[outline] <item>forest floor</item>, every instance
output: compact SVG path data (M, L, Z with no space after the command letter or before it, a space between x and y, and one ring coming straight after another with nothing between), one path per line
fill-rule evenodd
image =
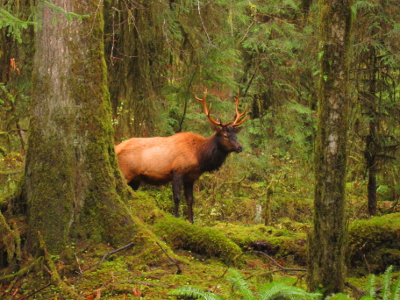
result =
M243 183L235 189L225 186L217 186L210 190L204 187L197 191L197 198L206 200L195 204L195 214L198 218L193 226L183 218L174 220L168 212L172 212L171 190L168 186L136 192L137 198L130 205L139 212L139 216L157 235L160 240L146 251L128 241L124 249L115 249L110 246L91 242L71 243L73 258L68 261L58 256L51 257L63 282L84 299L191 299L167 295L170 291L183 287L191 287L214 293L228 299L234 287L229 279L236 270L253 293L264 284L281 281L306 289L307 259L307 235L311 227L312 198L290 194L284 195L277 192L274 196L272 208L273 223L269 227L262 224L259 208L263 200L248 195L262 195L266 185L258 183ZM350 226L348 279L345 293L358 300L366 284L366 276L370 273L382 274L389 265L400 266L400 214L396 213L399 204L391 201L379 201L379 210L382 217L368 218L366 212L365 198L358 183L349 183L347 213ZM71 299L61 291L60 287L52 283L50 271L42 264L36 267L31 258L25 258L22 267L33 265L27 275L0 287L0 299ZM23 163L18 155L2 162L11 170L20 170ZM1 184L5 192L15 189L15 181L9 177ZM183 233L191 230L193 238L189 243ZM172 227L179 228L182 232L165 230ZM167 248L173 249L174 257L168 255ZM185 211L185 203L181 204L181 212ZM394 273L394 279L399 277L399 273ZM154 206L159 212L154 215ZM234 257L239 252L240 260Z
M237 271L254 294L259 287L271 282L282 282L306 289L305 238L306 225L301 233L297 223L289 230L289 222L276 228L260 225L241 225L218 223L213 228L223 233L242 246L243 253L239 263L231 264L224 262L222 257L212 256L190 250L174 249L174 258L161 251L164 255L153 256L145 251L137 252L134 245L128 243L124 249L114 249L108 245L88 243L72 244L75 262L67 265L58 255L52 258L63 281L83 299L149 299L153 300L178 299L196 299L194 298L178 298L167 294L172 290L183 287L193 287L230 299L233 287L232 283L229 279L232 275L232 271ZM71 299L61 291L60 287L51 283L50 271L44 266L37 268L33 267L29 274L8 286L0 287L0 299ZM354 274L366 274L362 272L349 270L353 277L347 279L346 294L357 300L366 286L366 276L354 276ZM270 238L259 240L261 232ZM157 247L168 247L161 240ZM394 278L398 278L400 274L396 274ZM245 248L242 243L248 243ZM400 216L395 217L400 220Z

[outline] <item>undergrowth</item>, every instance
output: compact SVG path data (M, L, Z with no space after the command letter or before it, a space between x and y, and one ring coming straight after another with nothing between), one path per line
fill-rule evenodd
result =
M181 287L169 292L168 295L177 296L177 299L182 299L181 296L188 297L183 299L223 300L226 299L259 300L283 300L288 299L293 300L322 299L322 293L310 293L301 287L294 286L288 277L257 286L251 286L243 277L239 272L231 269L230 274L227 278L231 285L230 292L224 295L220 295L211 291L205 291L199 288L193 287ZM393 266L390 266L385 272L381 280L381 288L378 289L376 285L376 276L371 274L368 279L365 291L357 290L365 296L359 297L341 293L337 294L333 294L325 298L327 300L352 300L356 299L365 300L374 300L378 299L387 300L396 300L400 299L400 278L392 283L392 274Z
M240 274L240 273L231 269L230 274L227 278L232 286L228 294L224 297L209 291L204 291L198 288L190 287L182 287L169 292L168 295L192 297L191 299L218 300L231 299L255 300L258 299L262 300L283 299L301 300L312 299L317 299L322 295L318 293L308 293L303 289L289 284L287 279L278 280L265 284L261 285L254 290Z

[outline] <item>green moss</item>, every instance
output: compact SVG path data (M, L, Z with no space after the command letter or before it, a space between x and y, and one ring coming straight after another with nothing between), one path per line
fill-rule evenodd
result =
M165 219L155 224L157 234L171 246L175 248L179 248L192 251L209 257L220 257L225 263L237 265L240 261L242 252L238 246L223 234L217 230L212 228L205 228L190 224L183 220L168 216Z
M383 271L390 265L400 265L400 257L397 250L400 249L400 213L396 213L379 217L375 217L367 220L358 220L352 223L349 229L349 260L353 267L364 267L366 262L373 271Z
M251 243L258 241L264 241L268 237L272 235L276 230L272 227L262 225L246 226L227 223L221 223L214 227L223 233L238 245L244 250L248 249L251 245Z
M219 224L217 228L228 237L237 244L244 250L251 250L262 251L277 258L287 257L288 255L292 256L295 262L299 264L304 265L306 261L306 233L297 230L295 231L283 228L277 229L273 227L262 225L246 226L231 224ZM290 227L295 227L300 225L293 221L293 226L286 225Z

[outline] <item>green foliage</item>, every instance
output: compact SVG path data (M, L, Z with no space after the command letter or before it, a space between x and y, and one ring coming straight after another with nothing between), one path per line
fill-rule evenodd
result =
M230 275L228 279L232 285L232 288L229 297L221 296L211 292L202 290L198 288L188 287L182 287L169 292L168 295L194 297L194 299L206 299L210 300L233 299L253 300L260 299L266 300L279 299L289 299L293 300L298 299L321 299L322 294L318 293L308 293L303 289L289 284L287 279L276 280L264 285L259 286L256 293L243 278L238 271L230 270ZM362 297L361 300L372 300L376 299L389 300L397 300L400 296L400 278L392 283L392 272L393 268L391 265L385 272L382 279L382 287L378 294L375 279L375 275L372 274L368 277L365 296ZM350 300L354 299L348 295L341 293L329 295L326 299L333 300Z
M352 53L351 69L354 70L354 95L358 100L353 109L354 136L358 145L365 143L365 146L356 146L364 152L366 167L370 177L375 179L377 186L385 185L391 188L395 187L398 181L394 172L399 168L399 161L397 153L399 137L399 121L394 112L399 91L398 74L400 67L400 59L397 42L400 36L397 19L399 12L399 6L392 6L395 1L378 1L374 2L362 0L357 0L354 5L357 11L357 17L354 21L353 34L354 45L351 49ZM390 197L384 200L394 200L395 193L391 193ZM372 185L369 190L376 189Z
M307 293L304 289L290 285L283 280L270 282L270 283L259 287L256 293L243 278L238 271L230 270L230 275L228 279L232 285L232 289L228 298L223 297L210 292L201 291L201 289L189 287L182 287L169 292L168 295L195 297L195 299L213 300L230 299L257 300L255 299L264 300L271 300L288 299L292 300L315 299L319 299L322 294L316 293Z
M36 22L20 20L20 19L16 17L9 11L10 7L8 4L5 8L0 7L0 29L4 27L8 27L8 36L12 36L15 39L20 43L22 42L22 38L21 35L23 30L28 28L29 25L37 26Z
M221 300L225 299L211 292L204 291L198 288L188 287L182 287L180 288L172 291L168 293L168 295L173 296L181 296L190 297L193 299L214 300Z
M393 266L389 266L386 270L382 278L381 286L382 287L378 289L376 285L376 276L373 274L369 275L368 280L367 278L366 292L365 296L362 297L361 300L372 300L376 299L389 300L398 300L400 296L400 279L395 280L397 281L392 282L392 274ZM343 300L352 299L348 297L346 298L342 298ZM329 299L338 299L340 298L333 297Z
M30 19L37 19L37 14L32 8L32 13L27 20L22 20L16 16L12 10L12 1L4 6L0 6L0 29L4 27L8 27L8 36L11 36L20 43L22 43L22 31L26 29L30 26L34 26L35 30L40 24L40 19L33 21L28 20ZM55 11L62 13L66 17L69 22L72 22L73 18L81 20L90 16L87 15L81 15L71 12L67 12L63 9L55 5L49 1L39 1L49 7ZM54 17L54 22L58 21Z
M66 11L61 7L54 5L52 2L48 1L42 1L42 3L43 3L50 8L55 12L58 12L65 16L68 21L68 22L72 22L74 18L78 20L81 20L90 16L88 15L80 15L73 12L68 12ZM53 18L53 23L57 22L57 18Z

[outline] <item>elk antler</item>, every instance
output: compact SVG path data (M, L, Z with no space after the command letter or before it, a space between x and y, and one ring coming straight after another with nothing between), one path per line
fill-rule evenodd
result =
M238 109L239 101L239 94L238 97L233 97L235 98L236 106L236 113L234 122L232 123L232 127L235 127L240 125L246 120L247 116L247 114L239 123L239 119L245 115L247 110L247 108L245 108L244 112L240 114Z
M204 93L204 98L202 99L198 98L196 94L194 95L196 99L202 102L204 109L205 113L210 121L214 124L218 126L225 127L231 124L233 122L230 122L225 124L224 125L220 119L220 122L215 121L210 115L211 110L212 106L211 104L209 109L208 109L206 104L207 88Z

